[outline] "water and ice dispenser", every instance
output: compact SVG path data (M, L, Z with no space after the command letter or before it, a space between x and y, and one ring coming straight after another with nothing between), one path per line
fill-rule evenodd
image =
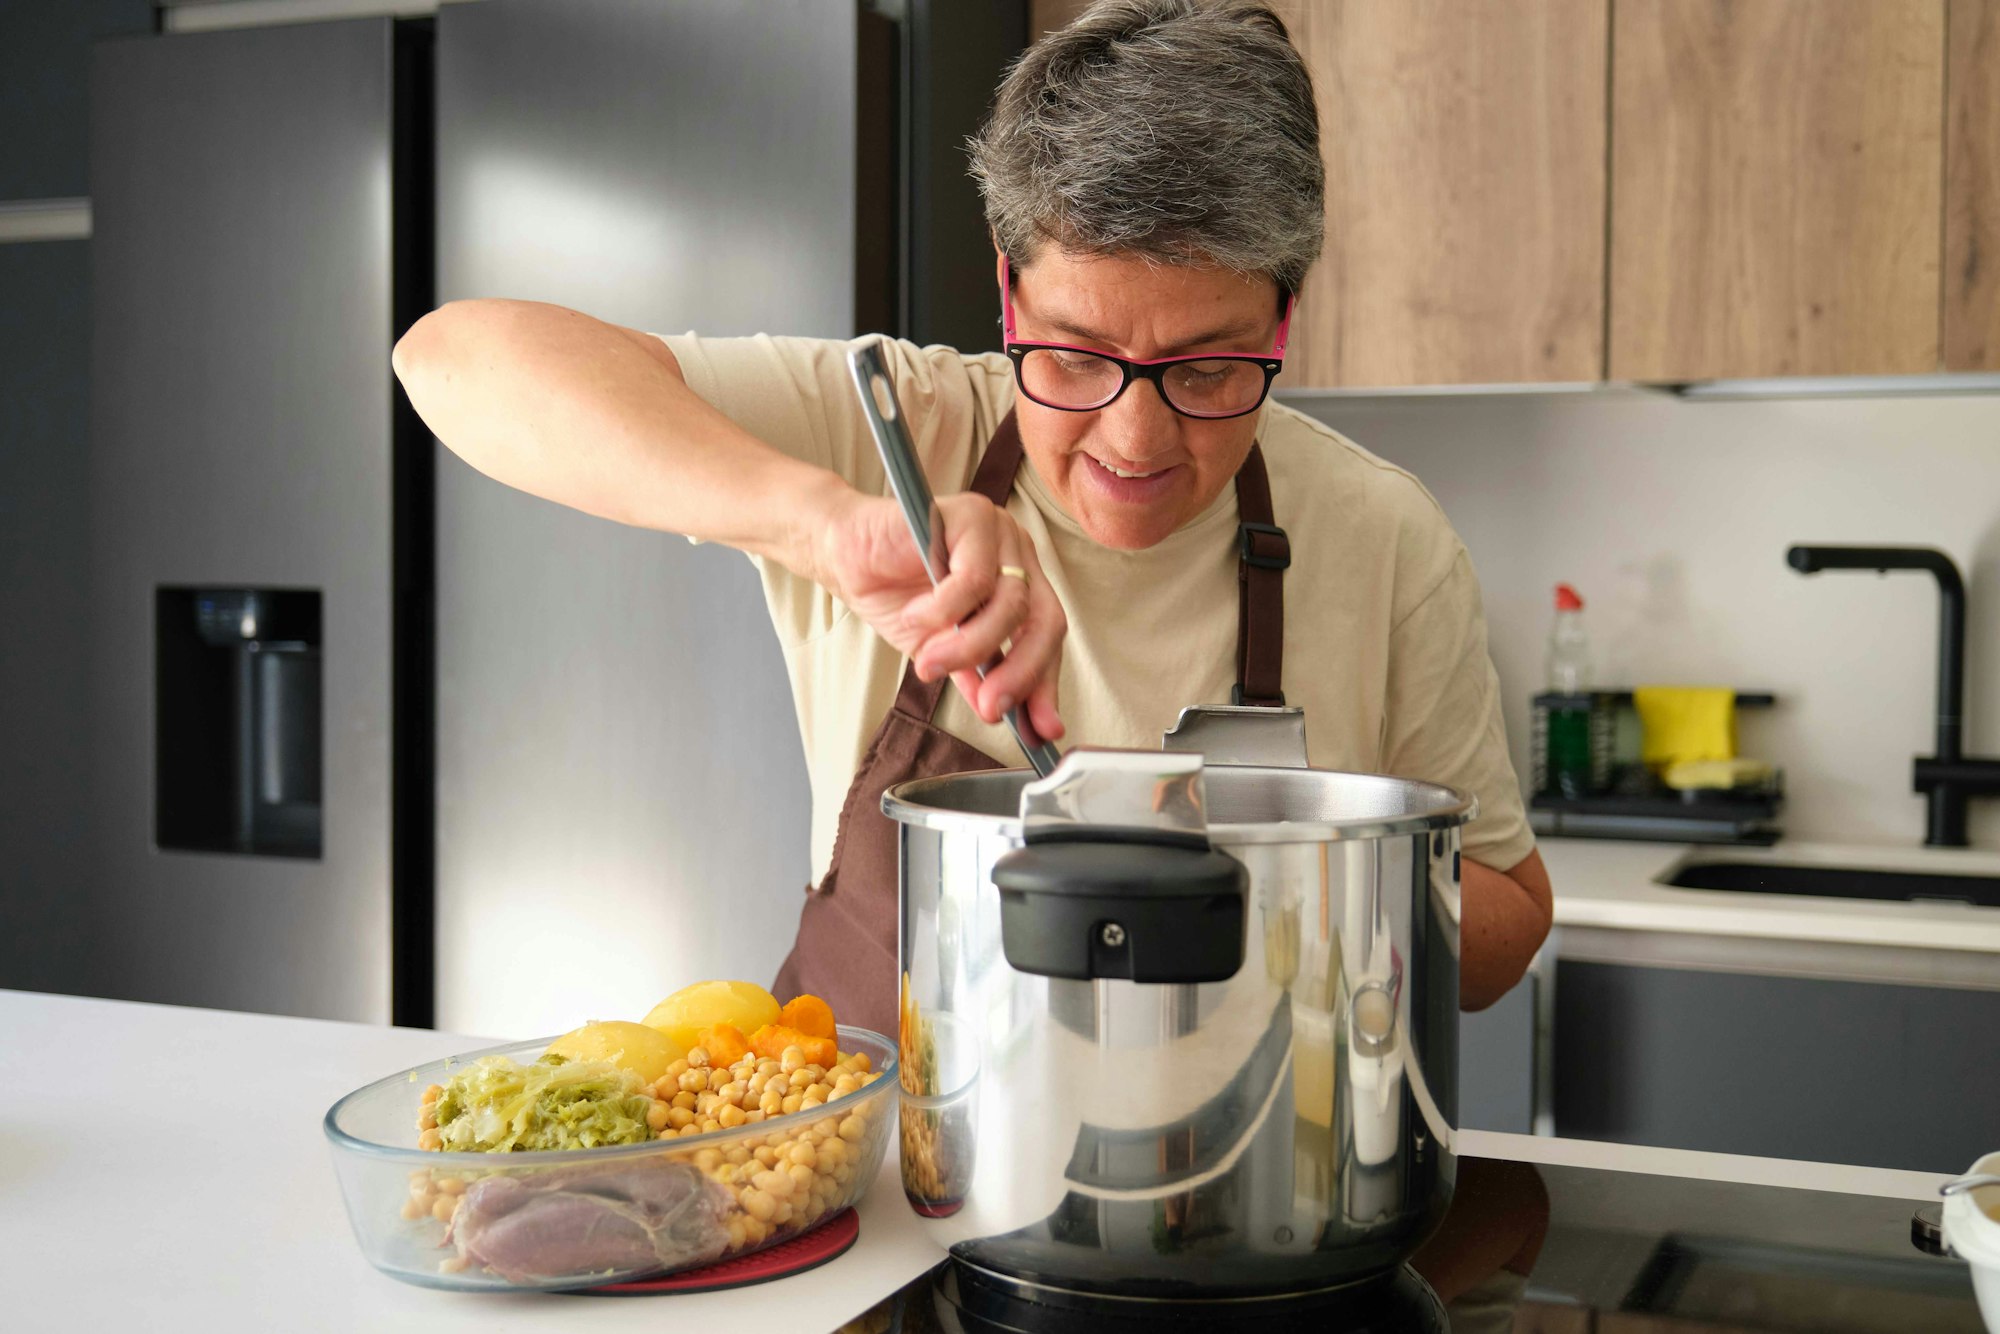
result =
M316 590L162 587L156 590L155 841L162 848L318 858L321 854L323 749L321 594Z

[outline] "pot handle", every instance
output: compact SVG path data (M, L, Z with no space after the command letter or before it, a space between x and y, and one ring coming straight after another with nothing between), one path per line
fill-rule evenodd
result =
M1247 870L1240 861L1207 845L1205 839L1163 831L1074 828L1009 852L996 862L991 876L1000 893L1003 953L1017 971L1044 976L1084 980L1104 978L1149 983L1184 984L1224 981L1243 966Z

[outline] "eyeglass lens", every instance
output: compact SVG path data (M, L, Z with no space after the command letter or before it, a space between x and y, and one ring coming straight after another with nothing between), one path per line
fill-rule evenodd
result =
M1021 362L1022 385L1030 396L1049 406L1086 410L1104 405L1117 394L1123 378L1118 364L1090 353L1058 349L1035 349L1026 353ZM1167 368L1162 378L1168 403L1186 413L1210 416L1241 412L1255 405L1265 390L1266 378L1263 368L1251 362L1217 359L1180 362Z

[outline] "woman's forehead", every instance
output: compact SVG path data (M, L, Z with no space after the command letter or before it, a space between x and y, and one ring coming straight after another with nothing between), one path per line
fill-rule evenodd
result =
M1253 337L1267 333L1276 316L1274 283L1269 278L1221 269L1165 264L1121 256L1072 257L1053 251L1014 271L1012 286L1016 305L1039 324L1051 326L1068 335L1113 340L1143 339L1155 342L1192 344Z

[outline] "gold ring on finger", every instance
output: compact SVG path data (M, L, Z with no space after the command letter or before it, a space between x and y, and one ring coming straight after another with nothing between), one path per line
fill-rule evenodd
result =
M1029 581L1027 571L1022 567L1004 564L999 566L999 572L1001 576L1017 578L1025 582Z

